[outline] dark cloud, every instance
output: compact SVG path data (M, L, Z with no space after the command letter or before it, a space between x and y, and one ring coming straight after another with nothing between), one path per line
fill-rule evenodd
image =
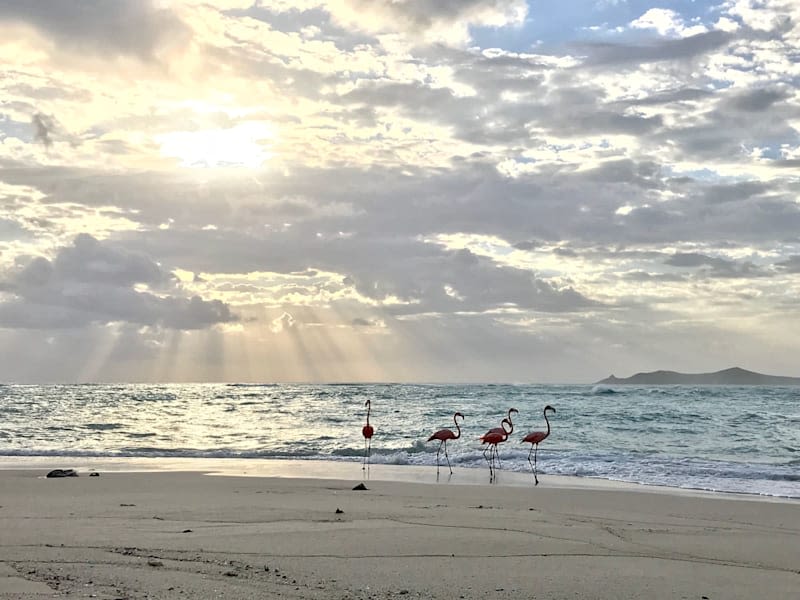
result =
M513 247L519 250L525 250L523 251L533 250L543 245L543 242L535 240L529 241L522 241L514 243Z
M751 262L747 261L739 262L731 260L708 256L697 253L676 253L664 261L664 264L677 267L693 268L698 267L710 267L699 272L705 277L722 278L743 278L770 277L770 273L765 271Z
M668 265L680 267L696 267L704 265L712 265L721 263L720 259L716 259L708 256L697 253L677 253L663 262Z
M50 133L54 126L52 120L47 116L37 112L32 119L32 123L34 126L34 139L42 143L49 148L52 144L52 140L50 136Z
M26 0L4 0L0 5L0 22L23 23L35 28L58 44L59 48L91 52L100 56L132 55L144 60L154 60L162 48L177 42L184 43L191 35L189 28L170 10L157 7L155 3L148 0L61 0L57 2L33 2Z
M787 89L782 89L776 88L768 89L756 89L739 92L732 96L725 104L732 109L747 112L762 112L768 110L775 104L791 97L792 93Z
M665 105L699 101L713 97L713 92L706 90L690 87L671 90L655 91L646 96L626 101L622 104L628 105L651 106Z
M702 196L705 201L711 204L716 204L741 201L745 200L771 192L771 187L768 183L759 181L745 181L732 184L721 184L711 185L702 192Z
M679 39L658 39L649 44L586 43L576 46L577 50L586 57L584 64L590 66L631 65L633 66L645 63L690 59L721 48L733 39L730 33L719 31L711 31Z
M217 300L206 301L196 296L186 298L172 276L161 269L158 264L140 254L117 249L86 234L76 237L73 245L61 249L52 261L43 257L19 258L15 269L0 282L0 290L11 296L0 304L0 326L11 328L36 329L53 329L85 327L91 324L116 323L120 322L177 329L202 329L218 323L235 321L236 317L227 305ZM158 295L151 292L135 289L138 283L160 291Z
M800 255L792 255L785 260L775 263L776 267L783 271L790 273L800 273Z
M359 327L357 328L366 327L373 327L381 325L377 321L360 317L352 319L351 324L354 327Z
M633 271L622 274L622 279L630 281L643 282L685 282L688 278L685 276L677 274L663 273L651 273L644 271Z

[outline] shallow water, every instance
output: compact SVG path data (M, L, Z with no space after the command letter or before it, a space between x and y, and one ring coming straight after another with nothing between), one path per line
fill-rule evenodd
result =
M284 458L359 461L364 449L361 433L367 398L372 402L371 424L377 429L372 444L372 463L434 465L438 443L425 441L436 428L453 427L452 412L459 411L465 414L462 437L448 445L453 466L487 468L477 438L489 428L497 426L509 407L518 408L513 435L500 448L503 470L528 471L529 445L518 443L527 431L545 428L541 408L550 403L558 412L550 417L552 433L539 449L539 472L688 488L800 498L800 387L665 386L657 387L562 385L409 385L375 384L351 385L128 384L124 385L0 385L0 456L83 456Z

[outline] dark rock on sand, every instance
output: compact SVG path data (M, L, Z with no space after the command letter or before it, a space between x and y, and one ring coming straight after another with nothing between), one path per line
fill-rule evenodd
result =
M49 472L46 476L48 478L76 477L79 475L74 469L56 469Z
M355 491L361 491L368 490L364 483L360 483L353 488L351 488Z

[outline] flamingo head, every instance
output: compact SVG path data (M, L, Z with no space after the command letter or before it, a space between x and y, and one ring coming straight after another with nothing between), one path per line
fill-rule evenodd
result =
M371 403L370 399L367 399L365 403L365 407L370 408L371 404Z
M510 408L508 411L508 418L510 422L512 412L513 413L517 413L518 415L519 411L515 408Z
M454 422L457 417L461 417L463 421L464 418L464 416L462 413L458 412L455 412L453 418L454 418Z
M544 407L544 412L545 414L548 410L553 412L554 414L556 411L556 409L549 405L548 405Z

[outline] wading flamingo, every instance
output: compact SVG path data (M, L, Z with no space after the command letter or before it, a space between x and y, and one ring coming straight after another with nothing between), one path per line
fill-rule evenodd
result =
M538 450L538 444L548 437L551 431L549 421L547 415L547 411L549 410L555 413L556 411L552 406L548 405L543 409L543 413L547 426L547 432L538 431L532 432L524 437L521 443L531 443L531 450L528 456L528 461L531 466L535 481L535 486L539 483L537 474L536 461ZM534 454L534 461L531 465L530 456L532 451Z
M482 444L487 444L486 448L483 452L484 457L487 461L490 471L490 483L496 478L496 468L493 464L496 456L499 466L500 462L499 459L498 444L506 441L513 430L513 425L508 418L504 418L501 422L501 426L502 434L494 429L489 431L479 438ZM506 422L509 426L509 429L505 429ZM489 451L489 456L486 455Z
M454 433L451 429L445 428L434 433L429 437L427 441L438 440L441 442L437 451L437 475L438 477L440 464L439 461L440 453L443 447L450 473L452 475L452 468L450 464L446 446L448 440L460 439L461 432L457 417L461 417L463 423L464 416L459 411L453 414L453 418L458 434Z
M510 408L507 415L506 419L508 423L511 427L511 431L507 432L509 433L513 432L512 413L520 413L516 408ZM501 427L492 428L486 433L497 433L501 435L505 433L505 429L503 428L501 422Z
M371 405L371 401L368 399L365 404L366 409L367 407L366 423L362 429L362 434L365 439L365 451L364 458L362 462L362 470L365 470L369 462L371 451L371 439L374 434L374 428L370 425L369 420Z

